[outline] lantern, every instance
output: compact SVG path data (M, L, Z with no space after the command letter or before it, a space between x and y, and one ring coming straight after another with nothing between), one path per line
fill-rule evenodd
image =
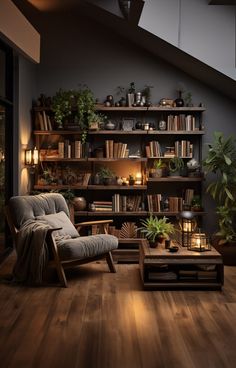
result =
M198 232L192 234L191 237L190 243L188 247L189 250L193 251L197 251L199 252L211 250L211 246L209 240L209 239L206 235L206 234L201 232L201 229L199 229Z
M180 215L179 224L181 229L182 241L182 246L187 247L189 248L190 246L191 236L193 233L195 229L197 224L196 222L195 215L193 212L189 211L181 211L179 217Z

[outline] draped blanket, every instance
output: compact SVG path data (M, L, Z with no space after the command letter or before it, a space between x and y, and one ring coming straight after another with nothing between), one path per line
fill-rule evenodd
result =
M46 243L46 237L49 226L42 222L38 220L36 221L31 219L26 221L20 229L17 235L16 246L17 259L13 271L13 277L15 282L17 282L32 285L38 285L42 284L43 273L47 266L49 258L48 251Z

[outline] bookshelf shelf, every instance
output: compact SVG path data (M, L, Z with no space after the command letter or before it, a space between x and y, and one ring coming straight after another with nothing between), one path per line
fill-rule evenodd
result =
M125 191L134 191L132 190L138 191L143 190L143 191L147 190L147 186L145 185L134 185L132 186L128 185L122 186L124 185L88 185L88 189L91 190L108 190Z
M203 178L201 177L190 177L172 176L167 176L169 177L152 178L148 178L147 182L199 182L203 181Z
M37 107L33 109L34 131L35 144L39 151L40 162L35 171L35 184L33 188L40 191L60 191L73 190L76 195L85 197L87 204L86 211L74 211L75 217L90 218L113 218L115 229L119 230L126 223L140 227L140 219L151 215L169 217L174 222L180 211L184 200L187 202L194 194L201 195L203 177L192 177L172 176L154 178L149 177L155 161L160 159L168 168L168 162L174 155L183 159L185 167L190 158L195 158L201 163L202 138L205 132L201 114L205 111L205 107L163 107L159 106L143 107L106 107L100 104L95 104L95 111L103 113L116 124L116 130L89 130L87 136L87 144L82 144L82 131L78 129L56 129L52 110L48 108ZM112 170L116 177L128 179L130 174L141 174L141 182L145 185L117 185L115 179L112 185L97 185L96 175L104 167ZM118 240L122 247L116 251L117 259L129 259L138 249L131 249L140 239L132 237ZM136 129L136 122L149 123L150 130ZM45 175L50 169L56 184L50 184ZM165 120L167 130L160 130L159 120ZM204 210L195 213L199 219L205 215ZM131 125L124 125L125 119L130 119ZM124 248L127 243L131 247ZM80 184L70 185L75 182ZM126 128L131 130L122 130Z

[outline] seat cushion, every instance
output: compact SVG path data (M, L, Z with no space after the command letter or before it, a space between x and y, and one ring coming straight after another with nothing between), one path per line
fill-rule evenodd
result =
M76 238L77 239L71 239L61 240L57 242L59 256L61 260L68 260L82 258L92 257L104 254L108 252L117 248L118 246L118 240L115 236L111 235L103 234L97 234L99 235L94 235Z
M52 214L39 216L36 217L36 220L39 220L52 228L61 228L59 227L63 228L54 233L54 235L63 235L61 236L67 235L72 236L70 237L75 238L79 237L79 235L76 229L66 214L62 211L60 211L60 212Z

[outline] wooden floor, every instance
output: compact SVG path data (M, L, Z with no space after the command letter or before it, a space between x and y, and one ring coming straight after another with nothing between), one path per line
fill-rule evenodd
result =
M225 267L225 285L222 292L218 291L142 291L138 265L117 265L118 272L114 274L108 273L106 263L84 265L69 275L69 289L56 287L28 288L0 284L0 366L4 368L27 368L31 367L58 368L64 367L71 368L166 368L191 368L236 367L236 267ZM0 275L10 272L13 259L12 255L0 269Z

